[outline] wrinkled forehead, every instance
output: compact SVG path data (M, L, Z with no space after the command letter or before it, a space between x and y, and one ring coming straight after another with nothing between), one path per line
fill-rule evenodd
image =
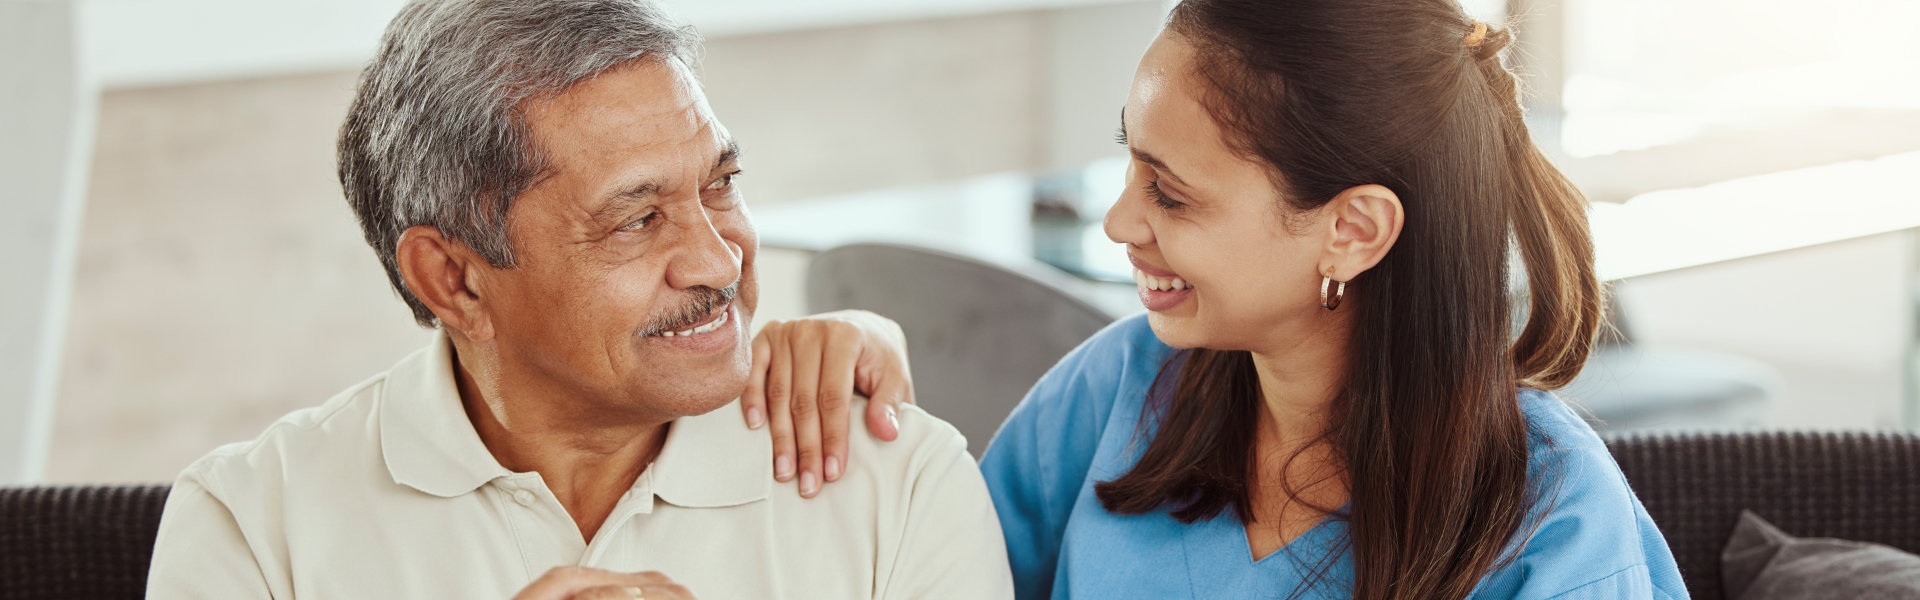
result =
M551 97L532 102L524 109L524 118L533 141L546 157L549 169L556 175L618 175L650 162L659 175L703 166L726 148L727 135L714 117L692 72L677 58L641 58L606 71Z

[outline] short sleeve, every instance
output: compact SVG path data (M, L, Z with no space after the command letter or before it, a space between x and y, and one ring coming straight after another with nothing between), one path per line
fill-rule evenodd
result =
M1009 416L984 454L981 467L1000 518L1018 599L1048 598L1051 589L1067 519L1084 484L1112 412L1130 393L1144 391L1171 351L1154 336L1143 315L1118 321L1079 346L1048 371ZM1127 405L1138 408L1137 400Z
M1474 598L1526 600L1573 600L1596 599L1663 600L1686 597L1670 551L1609 452L1591 428L1560 401L1546 393L1528 389L1520 394L1533 432L1529 480L1536 484L1525 533L1530 533L1511 563L1489 575Z
M169 493L158 532L149 573L146 596L149 600L194 599L263 599L272 597L267 581L233 513L189 470L176 481Z

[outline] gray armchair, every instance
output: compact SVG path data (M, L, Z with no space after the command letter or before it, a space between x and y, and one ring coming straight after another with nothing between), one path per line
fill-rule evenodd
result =
M851 309L867 309L897 320L906 335L918 402L930 412L950 422L968 438L970 452L979 457L1001 423L1031 387L1060 357L1113 321L1112 317L1064 289L1074 283L1036 263L1026 270L926 248L889 244L852 244L823 251L812 260L806 280L807 309L811 312Z

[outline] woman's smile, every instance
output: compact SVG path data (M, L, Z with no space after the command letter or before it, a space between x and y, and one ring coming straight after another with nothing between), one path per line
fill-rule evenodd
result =
M1129 253L1129 258L1134 266L1133 275L1142 303L1148 310L1158 312L1170 309L1184 302L1192 292L1193 286L1183 278L1170 271L1156 267L1143 261Z

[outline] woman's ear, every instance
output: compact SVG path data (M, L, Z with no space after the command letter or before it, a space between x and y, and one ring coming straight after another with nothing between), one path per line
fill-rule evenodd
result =
M428 308L449 330L458 332L473 341L484 342L492 337L492 330L487 304L478 287L476 272L488 264L458 241L448 239L434 227L421 225L409 228L403 233L395 251L399 270L408 290Z
M1379 263L1396 242L1404 221L1404 210L1399 198L1392 190L1380 185L1369 184L1350 188L1339 193L1323 209L1328 218L1323 222L1332 229L1319 266L1321 274L1342 282L1349 281Z

